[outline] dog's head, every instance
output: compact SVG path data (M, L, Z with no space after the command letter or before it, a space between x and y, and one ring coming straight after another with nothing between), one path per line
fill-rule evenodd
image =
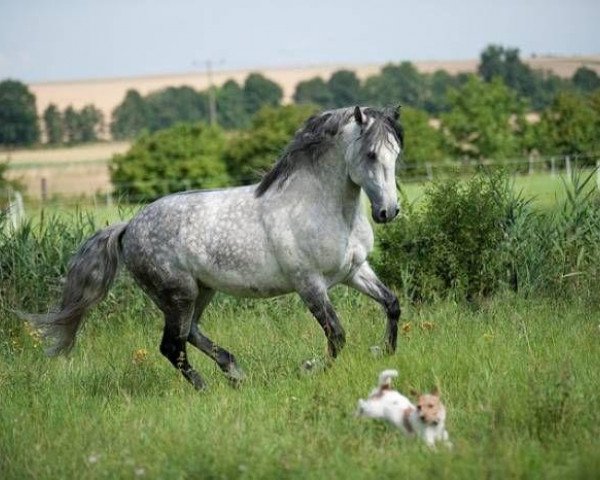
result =
M440 399L439 389L436 387L431 393L425 394L417 394L418 399L416 406L418 416L421 422L426 425L437 425L441 423L445 420L445 408Z

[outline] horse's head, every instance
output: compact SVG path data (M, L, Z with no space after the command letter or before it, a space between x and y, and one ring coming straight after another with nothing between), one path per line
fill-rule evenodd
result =
M345 158L350 179L364 190L371 202L372 216L375 222L384 223L393 220L399 212L396 184L395 171L396 160L401 151L403 140L402 131L397 122L399 115L399 108L389 111L366 108L362 109L357 106L354 110L353 119L346 129L346 136L348 140Z

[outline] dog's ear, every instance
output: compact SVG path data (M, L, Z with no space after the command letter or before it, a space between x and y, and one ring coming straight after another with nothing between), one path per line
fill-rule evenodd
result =
M420 393L413 387L412 386L409 390L410 395L416 398L418 398L420 395Z
M437 385L435 386L434 386L431 392L431 395L438 397L440 397L441 393L440 389L438 385Z

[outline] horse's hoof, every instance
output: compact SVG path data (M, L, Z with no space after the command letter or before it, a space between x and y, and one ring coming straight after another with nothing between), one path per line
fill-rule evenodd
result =
M226 373L227 378L234 387L238 387L242 384L245 379L245 375L242 369L234 363L230 364Z

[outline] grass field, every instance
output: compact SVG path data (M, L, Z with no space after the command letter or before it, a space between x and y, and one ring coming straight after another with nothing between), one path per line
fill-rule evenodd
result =
M344 478L466 478L597 478L600 471L600 310L589 303L503 293L474 305L447 301L418 305L403 304L398 352L392 356L374 356L370 347L381 344L385 326L384 314L374 302L342 287L333 291L333 302L346 329L348 344L338 359L327 370L306 374L300 368L303 361L325 355L325 338L319 326L295 296L259 301L237 301L219 295L204 315L205 333L236 355L248 378L240 388L232 388L212 361L190 347L191 361L207 379L209 390L197 394L158 352L163 323L158 310L122 275L106 300L93 310L70 357L47 359L37 338L7 309L15 307L39 309L59 286L56 279L33 272L21 271L23 290L8 289L14 297L0 301L0 352L0 479L109 478L249 478ZM455 448L432 451L388 425L354 417L357 399L367 395L383 368L396 368L401 373L396 385L405 392L440 386L448 411L448 429ZM528 196L537 194L540 208L551 208L554 196L564 195L560 179L533 175L515 180ZM95 209L93 216L98 225L129 217L136 207ZM38 252L25 249L12 253L29 257L18 265L36 265ZM407 197L418 202L423 186L405 185ZM59 210L47 209L37 226L53 228L48 218ZM49 258L61 258L61 244L43 250Z
M300 362L324 353L324 338L317 324L294 298L237 304L222 298L206 313L205 328L210 335L237 354L249 378L239 390L231 388L212 362L194 351L191 360L206 375L210 388L206 393L196 393L157 352L162 323L156 310L141 300L128 305L118 305L109 300L92 315L71 358L47 360L36 340L18 328L3 340L0 376L0 478L31 478L427 478L593 478L600 470L599 386L600 382L600 331L597 316L581 306L506 297L493 300L477 311L446 303L417 309L405 308L398 354L391 357L373 357L368 347L378 344L383 332L383 315L373 303L340 289L334 299L348 334L348 347L330 369L309 376L300 374ZM400 370L399 388L406 391L411 387L425 390L439 383L448 409L448 428L455 446L452 451L430 451L386 425L354 417L355 401L368 393L381 369L392 367Z

